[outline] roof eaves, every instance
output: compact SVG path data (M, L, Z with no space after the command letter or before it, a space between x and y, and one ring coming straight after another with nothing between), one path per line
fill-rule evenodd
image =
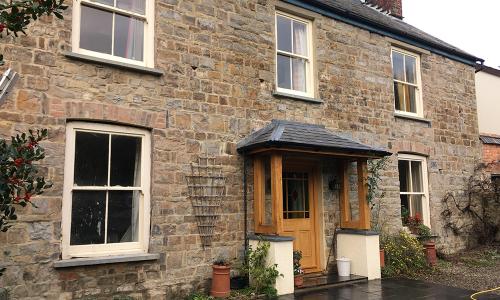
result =
M318 13L373 32L396 39L401 41L430 51L471 66L475 66L477 62L484 62L484 60L473 55L458 51L427 40L422 39L413 35L395 29L373 21L364 17L347 10L329 6L323 3L313 0L309 1L299 0L281 0L286 2Z

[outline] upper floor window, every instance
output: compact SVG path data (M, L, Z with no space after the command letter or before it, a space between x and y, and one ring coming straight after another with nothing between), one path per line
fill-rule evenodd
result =
M405 154L398 154L398 166L400 186L400 193L401 207L403 222L407 221L408 217L416 217L421 219L425 225L430 226L430 220L427 179L427 169L426 158L421 156Z
M394 87L395 103L395 110L399 113L423 117L422 108L421 90L420 69L420 56L404 50L393 48L392 51L392 63Z
M68 124L66 152L62 219L63 235L63 254L64 258L147 252L149 231L150 183L150 134L147 130L110 125L76 122Z
M153 67L153 31L154 27L153 16L153 0L81 0L74 5L73 20L73 51L79 53L117 61L150 67Z
M310 97L314 96L313 80L312 39L312 25L311 21L300 18L279 12L276 15L276 34L277 68L276 72L277 76L277 91Z

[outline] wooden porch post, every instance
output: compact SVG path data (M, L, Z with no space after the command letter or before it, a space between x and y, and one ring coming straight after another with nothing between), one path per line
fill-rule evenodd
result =
M272 191L273 211L273 222L275 225L277 235L283 233L283 200L282 177L282 155L278 153L273 153L271 156L271 180L272 182L271 187Z
M371 216L370 209L367 200L367 178L368 174L367 165L367 159L359 159L357 162L358 184L358 188L359 206L360 212L359 229L371 229L371 220L370 222Z

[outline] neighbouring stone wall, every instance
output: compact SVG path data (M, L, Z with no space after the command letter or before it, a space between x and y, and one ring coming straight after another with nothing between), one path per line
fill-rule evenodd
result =
M195 289L207 286L213 259L221 254L236 261L242 256L244 231L243 190L243 158L236 153L236 143L253 130L262 127L274 118L321 124L341 134L372 146L383 147L395 153L401 151L428 155L429 182L432 229L442 237L437 243L445 250L454 251L465 245L463 241L442 230L440 216L442 196L448 191L458 189L480 157L478 139L473 67L432 54L423 54L421 61L424 113L431 124L394 117L390 43L385 37L318 15L314 22L318 96L325 103L317 104L272 96L275 75L274 16L276 1L266 0L233 1L156 0L155 67L166 73L159 77L97 64L79 62L65 57L62 52L71 50L71 6L65 14L64 22L45 16L29 30L27 36L3 39L0 48L7 63L2 70L10 66L20 73L21 77L13 93L0 106L0 136L6 137L29 128L49 128L49 140L43 143L48 155L42 164L45 173L54 183L54 188L35 200L37 206L19 210L19 221L6 233L0 233L0 260L8 269L0 280L0 285L8 288L13 299L109 299L116 295L128 295L140 299L177 299ZM54 269L53 264L61 255L61 213L66 123L72 119L112 122L150 128L152 133L152 180L150 253L160 253L159 261ZM184 177L189 171L189 165L202 153L217 155L228 178L228 196L212 247L206 250L201 247ZM393 231L401 226L397 160L393 155L389 168L383 175L386 193L384 215ZM337 222L332 201L328 203L325 224L326 245L331 241L332 225ZM252 176L249 172L249 227L252 231ZM325 200L339 197L325 193Z

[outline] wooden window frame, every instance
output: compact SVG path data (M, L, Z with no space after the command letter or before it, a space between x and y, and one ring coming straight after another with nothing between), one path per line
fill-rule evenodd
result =
M415 104L417 109L416 113L398 110L396 108L395 101L395 97L394 84L393 85L393 89L394 99L393 97L395 113L408 116L415 117L423 117L423 110L422 85L421 74L420 65L421 67L420 55L416 53L405 50L404 49L392 46L391 49L391 71L394 68L393 63L393 53L396 52L405 56L410 56L415 58L416 70L415 69L416 75L416 84L411 83L404 81L394 79L394 73L391 74L393 83L400 83L406 85L412 86L416 88Z
M428 180L427 159L425 156L421 156L412 154L398 153L398 163L400 160L405 161L413 162L411 161L417 161L421 163L422 175L422 184L423 192L399 192L399 194L412 195L422 195L422 211L423 209L422 218L423 224L431 228L430 219L429 194L428 184ZM411 175L411 162L409 165L409 171ZM410 177L410 187L413 183ZM411 205L409 202L409 208L411 211Z
M276 91L278 92L300 96L313 98L315 96L314 59L313 36L313 21L280 11L276 11L275 16L275 69ZM284 51L278 49L278 28L277 19L280 16L305 24L307 29L307 56L305 56ZM278 85L278 55L281 54L294 58L306 59L306 92L303 92L291 89L281 88Z
M136 128L115 125L80 122L72 122L67 124L66 133L66 143L63 196L62 211L62 255L63 259L67 259L75 257L92 257L114 255L133 254L148 253L150 218L150 191L151 169L151 135L149 131ZM141 195L139 201L138 242L113 243L109 244L70 245L71 231L72 201L72 190L139 190ZM141 137L142 141L141 146L141 185L136 187L120 187L106 186L78 187L74 185L75 141L76 131L93 132Z
M349 189L348 164L353 161L344 160L342 163L342 185L340 201L341 199L341 228L352 229L358 229L367 230L371 228L370 218L371 218L367 200L367 178L368 174L367 169L367 159L357 159L356 162L357 162L358 188L359 214L359 219L355 220L351 219L351 213L349 203Z
M74 0L73 4L72 25L72 51L76 53L119 62L124 63L147 67L154 67L154 1L150 0L145 0L145 15L133 12L88 0ZM143 60L139 61L140 60L129 59L113 55L80 48L81 9L82 4L83 5L94 8L135 18L144 22L143 47ZM115 22L113 16L113 29L114 31Z

